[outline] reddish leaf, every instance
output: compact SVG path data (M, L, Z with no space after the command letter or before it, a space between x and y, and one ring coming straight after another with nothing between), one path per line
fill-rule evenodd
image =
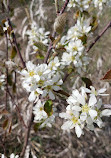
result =
M104 76L104 77L99 80L102 80L107 82L111 82L111 68Z
M3 126L3 128L5 131L8 127L9 120L7 118L3 123L2 128Z

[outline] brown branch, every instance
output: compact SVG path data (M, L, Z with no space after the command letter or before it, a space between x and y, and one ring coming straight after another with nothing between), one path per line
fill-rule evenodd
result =
M96 43L104 34L111 26L111 21L110 21L101 32L96 38L90 45L86 51L87 52L91 51L90 50Z
M62 90L58 90L60 91L56 91L54 92L59 93L67 97L71 96L66 92Z
M9 95L10 96L13 103L15 105L19 115L19 117L25 128L29 128L25 125L25 123L21 115L21 114L20 110L18 106L15 102L13 97L10 92L9 89L7 91Z
M34 118L33 113L33 108L34 104L31 108L30 113L30 117L28 123L28 128L26 130L26 134L24 140L23 148L21 153L20 156L22 158L24 158L25 153L27 145L28 145L29 138L30 136L31 126Z
M60 15L64 13L65 9L66 9L69 2L69 0L66 0L65 3L60 12Z
M7 106L8 96L8 68L6 66L6 103L5 107L7 110ZM5 32L6 42L6 51L7 49L6 53L7 51L6 56L6 61L8 61L8 42L7 31Z
M20 51L16 38L15 34L13 30L12 24L11 23L10 18L8 18L8 22L11 29L12 33L13 42L17 51L18 54L23 66L24 69L26 66Z
M46 56L44 60L44 63L47 63L49 57L52 49L52 44L53 46L52 40L49 45L48 50L46 54ZM65 3L60 12L58 15L59 15L63 14L69 2L69 0L66 0ZM55 38L56 34L56 32L53 32L52 37Z

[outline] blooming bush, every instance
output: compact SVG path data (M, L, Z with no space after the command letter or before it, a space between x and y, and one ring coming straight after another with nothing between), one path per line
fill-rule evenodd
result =
M111 115L111 109L104 107L105 98L109 94L104 94L106 87L99 90L93 87L92 82L87 76L83 79L83 74L86 74L92 59L90 58L88 53L93 46L106 31L107 29L111 27L111 22L107 25L100 35L89 45L88 40L92 38L92 35L99 25L99 18L106 6L110 6L110 0L63 0L64 4L60 10L59 5L60 1L55 0L55 6L57 17L55 20L53 28L53 34L42 26L40 27L37 21L34 18L38 15L33 12L34 0L31 2L29 12L27 10L29 17L26 17L24 21L28 21L28 24L23 27L23 40L28 39L27 44L27 48L29 48L28 60L23 55L17 42L17 36L10 18L10 5L8 0L1 3L8 14L7 18L2 20L2 24L0 27L2 35L5 40L7 50L6 53L6 59L2 66L4 67L0 77L0 89L2 93L5 93L5 102L1 108L0 117L3 122L3 128L6 133L10 133L13 126L11 111L16 110L25 132L25 137L23 147L21 153L17 153L16 157L13 153L9 156L12 158L25 157L28 152L28 158L31 150L32 157L36 158L36 155L31 148L27 148L30 146L30 133L32 125L35 125L36 130L41 130L46 127L49 128L54 126L57 117L62 118L66 120L60 128L64 131L69 131L75 128L75 132L78 138L82 135L85 135L85 130L91 131L95 131L95 126L101 128L105 125L102 117ZM66 80L72 73L81 77L85 84L85 85L77 89L72 88L72 92L66 89L65 84ZM62 100L62 96L65 99L66 111L64 112L59 111L54 102L57 99ZM23 114L18 103L18 97L29 98L23 106L26 107L25 104L29 104L30 109L26 108ZM67 21L67 14L71 15L70 11L74 11L73 16L74 24L70 27L66 29L65 28ZM110 79L109 71L105 78L106 79ZM43 18L44 11L39 16ZM5 153L0 157L5 158ZM9 50L11 50L11 55L9 55ZM104 97L104 101L102 103L102 97ZM20 60L18 61L18 56ZM9 103L12 102L12 105Z

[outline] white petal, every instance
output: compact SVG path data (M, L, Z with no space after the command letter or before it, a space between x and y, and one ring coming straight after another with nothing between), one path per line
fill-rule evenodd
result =
M89 100L89 104L87 105L92 106L94 106L96 104L97 100L95 96L96 95L91 95Z
M91 110L93 109L89 110L89 114L93 120L97 115L97 111L95 110Z
M91 90L87 88L83 87L81 88L84 89L86 93L91 93Z
M103 127L103 123L100 117L98 117L96 121L96 123L101 129Z
M77 97L77 101L84 106L85 104L85 98L81 95L79 94Z
M81 121L85 121L87 117L87 114L85 113L81 113L80 118Z
M79 125L76 125L75 130L76 134L78 138L81 136L82 132L82 130Z
M73 124L72 121L67 121L60 127L64 130L70 130L70 128L72 125Z
M91 117L87 117L86 121L88 125L89 123L89 125L93 124L93 119L92 121Z
M53 100L55 99L55 97L53 93L51 92L53 91L49 91L49 98Z
M98 90L98 93L103 93L107 90L105 88L101 88L103 89Z
M78 111L81 111L81 107L79 106L74 106L73 105L72 110Z
M28 98L30 102L33 102L35 100L36 96L34 91L32 92L31 92Z
M103 115L101 116L110 116L111 114L111 110L107 109L106 109L104 110L103 110L101 114Z

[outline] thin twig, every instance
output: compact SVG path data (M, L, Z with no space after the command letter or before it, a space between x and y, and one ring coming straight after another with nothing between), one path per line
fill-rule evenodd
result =
M6 107L5 107L7 110L7 105L8 97L8 67L6 67L6 106L5 104ZM8 42L7 31L5 32L6 42L6 51L7 49L6 57L6 61L8 61Z
M19 115L19 117L23 124L26 129L28 128L25 123L22 116L21 117L21 113L20 110L18 106L15 102L13 97L8 88L8 91L7 91L9 95L10 96L13 103L15 105Z
M69 2L69 0L66 0L65 3L60 12L60 15L64 13L65 9L66 9Z
M26 133L24 141L24 143L21 154L20 155L21 158L24 158L25 153L28 143L30 135L31 127L34 117L33 114L33 106L35 105L31 106L30 113L30 117L28 123L28 128L26 129Z
M26 66L22 56L17 42L15 34L13 30L12 24L11 23L10 18L8 18L8 22L11 29L11 33L12 31L11 35L12 33L13 42L17 51L18 54L22 63L24 69Z
M111 21L110 21L101 32L96 38L90 45L86 51L87 52L91 51L90 50L96 43L104 34L111 26Z
M59 5L58 0L55 0L55 5L56 13L58 16L59 12Z

